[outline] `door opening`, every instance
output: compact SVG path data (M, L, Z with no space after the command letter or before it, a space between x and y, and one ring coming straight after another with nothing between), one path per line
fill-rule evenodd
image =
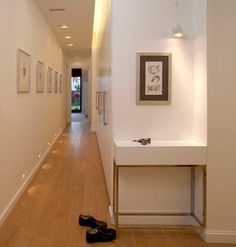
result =
M72 113L81 113L82 111L82 69L79 69L75 68L77 69L72 69L71 86L71 100L72 104L71 105L71 109Z

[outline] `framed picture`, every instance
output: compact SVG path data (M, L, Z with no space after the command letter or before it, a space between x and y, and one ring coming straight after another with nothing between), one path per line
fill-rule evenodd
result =
M20 49L18 49L17 56L17 92L22 93L26 93L30 92L30 83L31 65L31 58L29 54Z
M62 74L60 74L59 85L59 93L62 93L63 82L63 78Z
M48 67L47 70L47 91L48 93L52 93L52 89L53 77L53 69L50 67Z
M58 91L58 72L55 71L54 76L54 92L57 93Z
M171 72L171 53L137 53L137 81L136 104L139 105L143 105L164 104L170 104L170 94Z
M36 75L36 92L41 93L45 92L44 91L45 75L44 67L44 63L43 63L40 61L37 62Z

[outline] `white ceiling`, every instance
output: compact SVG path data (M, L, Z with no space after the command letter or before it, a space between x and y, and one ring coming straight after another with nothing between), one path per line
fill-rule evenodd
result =
M92 36L93 28L94 10L95 0L35 0L35 1L40 9L49 25L59 40L62 46L66 52L69 57L76 57L74 56L83 57L90 57L91 53ZM66 9L62 12L50 12L49 9L57 9L59 8ZM57 25L67 25L71 28L67 29L59 29ZM73 47L66 46L70 43L74 43ZM71 39L65 39L65 36L71 36Z

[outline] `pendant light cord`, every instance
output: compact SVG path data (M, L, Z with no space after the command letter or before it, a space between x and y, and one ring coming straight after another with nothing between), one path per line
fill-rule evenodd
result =
M177 9L179 4L177 0L174 0L175 14L175 25L176 27L178 23L178 19L177 21L178 18L178 16Z

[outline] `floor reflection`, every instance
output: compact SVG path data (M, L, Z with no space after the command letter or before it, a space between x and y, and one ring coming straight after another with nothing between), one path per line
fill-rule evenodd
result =
M30 187L28 191L27 191L30 196L33 197L37 198L40 197L45 187L45 186L40 185L36 185L31 187Z
M43 165L42 168L42 169L47 171L51 169L53 166L53 164L51 163L47 163Z
M60 152L60 150L58 149L54 149L52 152L52 154L59 154Z

